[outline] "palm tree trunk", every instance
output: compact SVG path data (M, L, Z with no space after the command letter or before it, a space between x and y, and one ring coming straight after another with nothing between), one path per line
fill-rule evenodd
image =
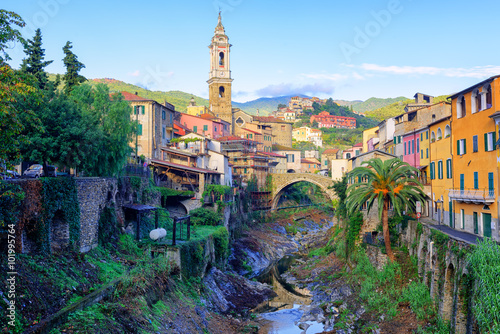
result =
M384 200L382 215L383 231L384 240L385 244L386 252L391 262L394 262L395 258L391 247L391 243L390 239L388 221L388 215L389 201L386 197Z

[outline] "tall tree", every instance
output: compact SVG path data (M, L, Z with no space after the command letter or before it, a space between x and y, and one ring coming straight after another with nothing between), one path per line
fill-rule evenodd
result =
M15 13L0 9L0 144L0 171L18 161L20 157L20 152L19 150L21 143L26 142L26 138L22 134L26 124L33 126L37 126L39 122L30 109L17 108L16 101L24 100L29 97L37 101L39 100L39 95L31 78L22 73L11 68L6 62L10 58L6 51L10 43L16 42L26 43L15 26L22 28L25 24L21 17Z
M10 43L18 41L24 45L26 43L21 34L22 33L13 26L17 26L22 29L25 25L25 23L19 15L14 12L4 10L0 8L0 65L4 67L6 61L10 60L10 58L6 51Z
M417 201L424 202L425 198L421 183L418 180L418 170L397 158L387 160L383 161L379 158L375 158L368 161L363 161L362 166L354 168L347 176L356 181L348 187L347 206L350 213L360 209L363 204L367 202L367 210L369 213L375 202L378 206L378 214L383 226L383 233L386 251L390 260L394 262L394 255L391 247L388 220L388 216L389 208L391 204L398 215L402 215L403 210L413 211Z
M24 50L27 56L23 61L21 68L22 71L32 74L37 79L39 88L43 90L48 82L48 76L44 69L47 66L54 61L45 61L45 51L42 47L42 39L41 30L37 28L35 35L32 40L28 40Z
M103 84L99 84L93 88L89 85L83 84L74 89L71 94L71 98L75 100L82 112L83 127L85 128L85 145L86 157L83 168L88 175L99 176L109 176L116 175L123 167L131 152L130 142L132 141L132 137L136 130L136 124L130 117L130 107L121 94L112 94L110 97L109 87Z
M73 88L86 80L83 76L79 74L81 69L85 68L85 65L83 63L79 62L77 56L71 51L72 47L71 42L69 40L63 48L65 55L63 62L66 68L66 72L63 77L65 83L64 88L64 92L68 95L73 89Z

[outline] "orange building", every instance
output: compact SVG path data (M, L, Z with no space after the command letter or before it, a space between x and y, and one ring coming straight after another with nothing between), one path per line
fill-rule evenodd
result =
M451 96L452 108L453 180L453 186L449 192L449 196L453 203L453 226L457 229L483 236L493 237L497 242L499 238L498 213L498 181L499 156L497 145L497 138L500 104L500 76L494 76L461 91Z

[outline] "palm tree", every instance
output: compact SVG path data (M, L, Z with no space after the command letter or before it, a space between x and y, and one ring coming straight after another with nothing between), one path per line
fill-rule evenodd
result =
M383 225L383 234L387 254L390 260L394 262L394 255L391 248L388 221L388 214L390 203L398 215L401 215L403 210L413 211L417 201L424 201L425 195L422 190L422 186L418 179L418 169L396 158L383 161L379 158L375 158L361 163L367 167L358 167L351 171L348 175L351 180L358 181L350 185L348 189L347 203L348 211L352 212L359 209L366 202L368 212L376 202L378 205L378 213Z

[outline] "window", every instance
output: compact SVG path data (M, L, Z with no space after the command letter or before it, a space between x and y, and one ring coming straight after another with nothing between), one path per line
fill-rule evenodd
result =
M140 135L142 135L142 124L138 124L138 130L137 134Z
M473 137L473 152L478 152L478 137L479 136L475 135Z
M466 116L466 108L465 99L463 95L461 96L459 96L456 103L457 113L457 118L461 118Z
M474 180L474 189L478 189L478 172L474 172L473 174Z
M208 125L203 125L203 131L208 131Z
M432 162L430 164L430 176L431 180L434 179L435 179L435 164L436 163Z
M420 157L422 160L423 158L423 150L419 151L421 152Z
M451 135L451 129L449 125L447 125L446 124L445 129L444 133L446 139L447 138Z
M355 153L356 156L360 154L360 151L358 150L356 150Z
M347 159L350 159L351 158L351 154L349 153L347 153L346 156Z
M420 141L423 141L423 133L420 133Z
M294 155L292 154L286 154L287 160L287 162L292 162L293 164L294 160Z
M219 89L219 98L224 98L225 92L225 88L222 86L220 86Z
M247 172L247 168L244 168L244 174L248 173Z
M165 120L166 118L166 114L165 110L162 110L162 120Z
M492 107L492 97L491 86L488 84L487 86L483 87L483 91L482 89L483 94L482 95L485 101L485 108L483 109L488 109Z
M414 138L411 142L411 150L412 150L411 154L414 154L415 152L415 142Z
M224 52L220 52L219 55L219 64L220 66L224 66Z
M438 177L439 179L443 179L443 163L441 159L439 162L438 160Z
M451 159L447 159L446 163L447 169L447 178L450 179L452 178L452 161Z
M193 132L197 133L197 126L193 126Z
M426 158L429 158L429 150L430 149L426 148Z
M461 155L466 154L466 140L464 139L459 139L461 140L457 140L457 155Z
M418 137L417 140L417 149L416 147L417 154L420 150L420 141Z
M440 128L438 128L437 133L437 140L443 139L442 138L442 132Z
M141 114L144 115L145 113L145 106L140 106L141 108Z
M407 155L407 142L404 142L404 155Z
M488 183L489 197L493 197L495 196L494 189L494 174L490 172L489 174L488 172Z
M162 138L165 139L166 139L166 130L164 126L162 129Z
M485 149L485 151L493 151L496 143L496 133L494 132L484 133Z
M431 142L433 142L437 139L436 138L434 131L432 131L431 134Z
M475 113L482 110L481 103L482 102L481 99L482 99L481 94L480 94L478 89L476 89L472 92L471 99L471 113Z
M217 126L216 127L215 125L214 130L217 134Z
M426 133L426 139L428 139L428 136L429 132L428 131L424 132Z
M171 113L169 113L169 120L170 122L168 123L172 124L173 122L173 114Z

